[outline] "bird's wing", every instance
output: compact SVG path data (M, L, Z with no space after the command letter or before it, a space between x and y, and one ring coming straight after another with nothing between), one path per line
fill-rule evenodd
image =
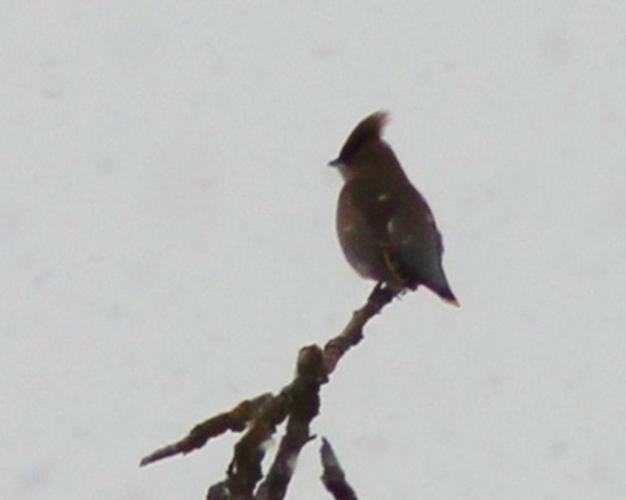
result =
M401 199L402 209L394 214L388 222L387 229L389 244L398 267L407 282L411 284L424 283L428 284L441 282L445 280L441 266L441 258L443 251L443 243L441 235L437 228L431 211L425 200L414 188L403 193Z
M443 243L441 235L437 227L431 210L426 201L418 191L411 186L410 189L406 190L403 194L401 203L404 209L400 212L403 216L393 218L389 223L388 229L390 234L390 239L398 245L408 245L414 248L424 246L436 251L440 256L443 252Z
M441 265L441 257L443 250L442 238L437 228L429 206L419 192L411 186L398 187L396 183L388 184L366 180L354 180L349 193L349 203L354 211L359 214L358 221L360 228L359 233L370 235L360 241L367 242L367 253L377 252L370 247L375 246L387 269L395 281L414 289L420 282L434 288L446 282Z

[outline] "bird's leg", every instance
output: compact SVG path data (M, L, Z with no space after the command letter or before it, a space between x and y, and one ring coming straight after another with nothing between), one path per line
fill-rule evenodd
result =
M381 292L383 289L385 285L385 283L384 281L381 281L377 282L372 292L372 294L376 294Z
M401 293L402 291L392 286L388 283L384 281L379 281L375 286L370 295L367 302L373 303L372 302L376 303L380 300L384 303L388 303Z

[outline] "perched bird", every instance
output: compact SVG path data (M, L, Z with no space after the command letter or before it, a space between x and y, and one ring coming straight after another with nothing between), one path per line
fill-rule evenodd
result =
M362 276L376 281L396 291L414 290L420 285L424 285L450 304L459 305L449 285L442 267L443 243L431 211L426 201L410 182L390 146L381 139L381 133L388 120L386 112L377 112L363 119L351 133L340 151L339 157L328 164L338 168L345 182L339 196L336 223L339 240L343 251L351 266Z

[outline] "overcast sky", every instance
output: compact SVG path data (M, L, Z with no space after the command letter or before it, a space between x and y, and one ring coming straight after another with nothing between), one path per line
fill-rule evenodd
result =
M141 456L179 437L201 419L290 381L298 347L335 335L372 288L345 263L334 232L334 210L342 179L325 164L335 156L352 127L370 112L384 108L393 114L385 136L432 207L446 245L444 265L462 309L451 308L423 289L403 297L368 325L365 341L345 358L322 394L322 413L312 431L329 438L361 498L473 499L622 499L626 497L626 230L626 3L619 1L497 1L316 2L12 0L0 4L0 234L0 497L8 499L200 499L210 484L222 478L236 438L230 434L189 456L138 468ZM322 499L317 442L304 449L289 498Z

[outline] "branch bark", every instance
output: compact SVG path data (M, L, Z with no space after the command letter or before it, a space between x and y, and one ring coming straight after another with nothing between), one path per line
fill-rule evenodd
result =
M174 443L158 449L141 460L141 466L178 454L186 454L203 446L210 439L228 431L245 432L235 446L233 458L228 468L226 479L213 485L207 493L207 500L279 500L284 498L300 451L312 438L310 434L310 422L318 415L320 402L319 393L321 385L326 384L345 353L363 339L363 330L368 321L377 314L398 295L399 291L388 288L379 283L374 288L364 305L353 313L352 317L340 334L328 341L323 348L313 345L302 348L299 352L295 379L276 395L266 393L249 400L243 401L231 410L217 415L194 427L187 436ZM288 418L286 431L274 460L263 482L256 488L257 483L263 478L261 463L264 457L267 444L279 425Z
M324 438L322 438L322 445L320 451L321 459L323 467L323 474L321 479L325 487L333 496L337 500L358 500L354 491L347 481L343 470L329 442Z

